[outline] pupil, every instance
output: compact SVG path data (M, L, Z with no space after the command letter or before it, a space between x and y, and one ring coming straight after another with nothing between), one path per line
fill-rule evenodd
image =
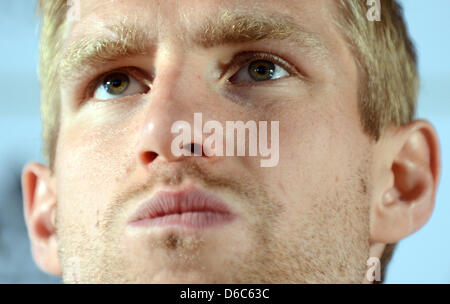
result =
M249 70L250 74L254 80L258 81L262 81L271 79L272 78L275 71L275 66L273 62L260 60L256 61L249 65Z
M112 85L117 88L118 87L120 87L122 83L123 82L119 79L116 79L112 81Z
M261 75L265 75L267 72L267 67L262 65L259 65L256 70L257 73Z
M126 88L128 87L129 81L128 77L124 74L118 73L109 76L105 79L104 86L106 91L111 94L120 94L125 91Z

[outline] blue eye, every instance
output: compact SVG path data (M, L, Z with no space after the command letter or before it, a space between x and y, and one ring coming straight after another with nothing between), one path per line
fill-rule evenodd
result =
M258 82L278 79L290 76L289 72L277 64L271 61L267 60L254 60L249 63L242 68L235 74L229 80L234 83L247 82Z
M133 77L128 75L127 73L120 72L116 72L105 76L98 86L95 88L94 97L99 100L107 100L114 99L127 96L146 93L149 88L143 84Z

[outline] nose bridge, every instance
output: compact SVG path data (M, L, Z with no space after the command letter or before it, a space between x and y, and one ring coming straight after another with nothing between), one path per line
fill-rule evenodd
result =
M187 61L180 59L183 57L172 54L170 59L167 55L156 68L156 75L149 96L148 106L144 109L146 110L145 119L142 129L139 147L137 152L140 162L146 166L158 157L167 161L177 161L183 158L179 155L174 154L172 144L175 137L181 133L175 130L180 121L185 121L184 126L189 125L186 129L191 135L199 134L198 130L194 133L194 129L200 129L201 135L201 127L194 123L194 111L200 111L192 101L193 96L202 96L198 91L201 85L193 83L200 80L196 77L185 72L191 69L195 71L195 67L189 67ZM190 140L192 146L184 148L198 154L198 146L202 146L201 138L192 137ZM193 146L196 147L194 151Z
M160 57L156 61L156 76L153 85L152 99L159 100L172 100L178 102L188 101L185 106L189 106L198 94L202 87L204 87L201 81L201 65L195 59L196 57L183 51L176 50L172 47L174 50L164 50L156 57ZM177 49L182 47L180 44Z
M178 54L164 60L166 61L158 67L156 76L152 86L149 105L146 116L146 123L158 124L162 126L169 125L168 131L171 125L176 121L183 120L192 124L193 116L194 112L202 111L199 107L203 102L199 99L207 98L202 91L204 87L200 78L195 76L200 73L192 73L189 71L197 71L201 68L195 66L187 60L182 59L183 54Z
M179 98L178 93L179 80L181 77L181 73L182 67L176 63L166 64L158 69L158 71L151 88L149 105L146 116L146 123L153 123L158 122L159 124L170 123L173 118L180 116L183 109L181 104L183 101Z

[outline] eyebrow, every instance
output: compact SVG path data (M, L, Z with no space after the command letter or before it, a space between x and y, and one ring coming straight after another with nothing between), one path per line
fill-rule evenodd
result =
M199 29L191 33L190 40L203 47L207 48L230 43L243 43L252 41L267 40L271 39L276 40L288 40L297 43L299 47L314 49L321 52L325 51L326 47L319 36L313 32L309 31L290 16L278 13L267 14L255 11L251 12L244 12L225 10L217 18L207 17L205 22L201 25Z
M98 37L84 37L78 40L73 41L67 46L59 63L58 76L60 81L68 78L76 72L80 72L93 66L104 64L109 62L113 62L121 58L130 57L148 54L149 50L147 42L151 40L147 32L141 29L135 24L127 24L122 22L115 25L106 26L104 31L110 34Z
M280 14L267 14L255 12L243 12L224 10L214 17L206 17L204 22L197 28L186 28L187 34L183 39L188 46L199 46L205 48L210 48L222 45L264 40L287 40L308 51L315 55L326 55L329 51L318 34L309 31L295 21L291 16ZM152 41L148 31L140 27L137 22L129 24L122 22L104 28L114 35L95 37L88 37L72 42L66 49L59 65L59 72L60 80L65 79L77 72L95 66L116 61L122 58L148 54Z

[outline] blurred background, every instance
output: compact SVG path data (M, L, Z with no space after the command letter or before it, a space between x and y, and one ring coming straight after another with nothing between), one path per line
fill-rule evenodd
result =
M60 278L44 274L35 265L32 259L23 214L20 181L21 170L28 161L43 161L41 154L41 127L39 115L39 85L37 77L38 45L38 19L35 14L37 0L0 0L0 35L1 39L0 58L0 82L5 89L0 96L0 132L1 136L0 163L0 283L61 283ZM417 117L431 121L437 129L441 140L443 167L441 181L434 212L429 222L420 230L413 235L399 243L387 273L386 283L450 283L450 121L450 17L450 0L403 0L402 4L411 35L417 47L419 58L420 73L422 82Z

